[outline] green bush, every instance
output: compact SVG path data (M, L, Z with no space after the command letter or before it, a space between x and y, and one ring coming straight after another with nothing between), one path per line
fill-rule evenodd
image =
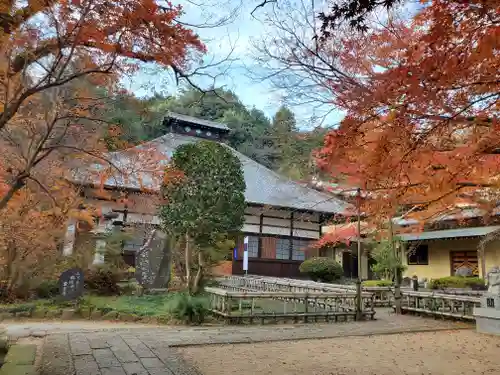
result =
M402 260L400 256L395 253L394 248L396 244L388 240L383 240L375 243L370 255L375 262L371 267L372 271L379 277L386 280L392 280L396 274L401 274L408 268L402 264ZM400 240L395 239L396 242Z
M466 277L454 276L445 277L431 280L428 288L434 289L457 288L470 288L476 290L482 290L486 288L484 279L476 277Z
M392 286L393 284L391 280L367 280L362 282L362 285L366 287L385 287Z
M117 271L110 268L104 267L100 267L86 271L85 278L85 284L87 289L92 292L99 295L119 295L120 289L118 283L121 279L121 273Z
M306 260L299 266L300 272L307 274L313 281L331 282L340 279L343 275L343 269L341 265L332 258L324 257L316 257Z
M52 298L58 295L59 293L59 288L58 281L56 280L45 280L47 281L43 281L39 286L35 288L35 292L37 297L43 299Z
M168 311L171 316L176 319L191 324L201 324L205 319L209 311L208 306L208 301L206 297L198 295L196 296L192 296L187 293L177 293L168 304Z
M139 285L137 282L129 281L127 282L122 282L118 284L120 295L130 295L137 294Z

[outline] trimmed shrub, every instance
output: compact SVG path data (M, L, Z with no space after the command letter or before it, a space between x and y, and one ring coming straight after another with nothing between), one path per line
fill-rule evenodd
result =
M181 293L177 293L168 304L169 314L174 318L189 324L199 324L203 323L209 311L208 308L208 301L206 297L202 296L192 296L185 292Z
M429 284L429 288L432 289L460 288L470 288L474 290L482 290L486 289L484 279L476 277L466 277L454 276L445 277L431 280Z
M391 280L367 280L362 282L362 285L366 287L385 287L392 286L393 284Z
M56 280L45 280L47 281L43 281L39 286L35 288L35 292L38 298L42 298L43 299L56 297L59 293L59 288L58 281Z
M313 258L305 260L299 267L300 272L307 274L313 281L331 282L340 279L343 275L343 269L341 265L332 258L324 257L313 257Z
M99 267L87 271L85 277L85 282L86 288L90 291L99 295L119 295L120 289L118 283L121 279L121 273L117 271L104 267Z

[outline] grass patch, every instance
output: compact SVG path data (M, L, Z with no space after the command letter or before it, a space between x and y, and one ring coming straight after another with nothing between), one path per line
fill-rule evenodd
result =
M85 296L82 305L96 308L102 311L115 311L119 313L134 314L140 316L161 317L176 314L179 307L179 302L185 297L183 292L171 292L166 294L135 296L126 295L122 296ZM199 295L194 297L190 297L188 305L197 304L201 304L205 305L207 301L207 296Z
M367 280L362 282L362 286L369 287L385 287L392 286L393 284L391 280Z
M170 302L174 299L175 293L171 293L163 295L126 296L85 296L83 304L92 306L103 311L109 311L113 310L119 313L135 314L141 316L158 316L168 314Z
M48 310L55 309L59 309L67 307L72 307L76 304L71 301L67 301L55 299L38 299L40 300L28 301L24 301L6 304L0 304L0 313L15 313L19 312L32 311L36 309L44 309Z
M66 307L78 307L90 314L90 309L97 309L103 314L111 313L120 314L128 314L143 317L154 317L160 319L167 320L171 319L188 323L202 323L209 313L208 306L208 296L203 294L192 296L187 295L185 292L171 292L166 294L135 296L131 295L111 296L105 296L87 295L81 298L78 303L52 299L40 300L9 304L0 305L0 313L8 313L31 312L35 310L60 310Z

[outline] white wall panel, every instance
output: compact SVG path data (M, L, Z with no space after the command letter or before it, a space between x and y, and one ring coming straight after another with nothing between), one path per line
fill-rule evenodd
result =
M244 224L242 230L242 232L255 233L259 234L259 229L260 229L259 225L248 224Z
M319 239L319 232L310 231L306 230L294 229L293 234L294 237L299 237L315 239Z
M283 228L268 226L263 226L262 234L271 234L276 235L289 236L290 234L290 229L288 228Z
M316 223L300 221L294 221L293 223L293 227L297 229L303 229L310 230L319 231L320 225Z
M244 220L245 218L245 223L251 224L255 224L260 225L260 217L252 215L246 214L245 213Z

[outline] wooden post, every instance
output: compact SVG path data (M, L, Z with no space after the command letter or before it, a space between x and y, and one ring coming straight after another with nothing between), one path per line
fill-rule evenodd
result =
M401 274L400 269L396 264L396 268L394 270L394 287L395 291L394 293L396 314L401 314L401 282L400 278ZM394 255L396 259L399 259L398 249L396 247L394 242L394 238L393 225L392 216L390 216L389 219L390 238L391 248Z
M356 284L356 320L362 320L362 290L361 286L362 282L362 261L361 257L362 253L361 244L361 191L359 187L357 190L357 250L358 276Z
M262 236L263 228L263 223L264 215L262 214L260 214L259 221L259 225L258 244L258 257L259 259L262 258L262 254L263 240Z

